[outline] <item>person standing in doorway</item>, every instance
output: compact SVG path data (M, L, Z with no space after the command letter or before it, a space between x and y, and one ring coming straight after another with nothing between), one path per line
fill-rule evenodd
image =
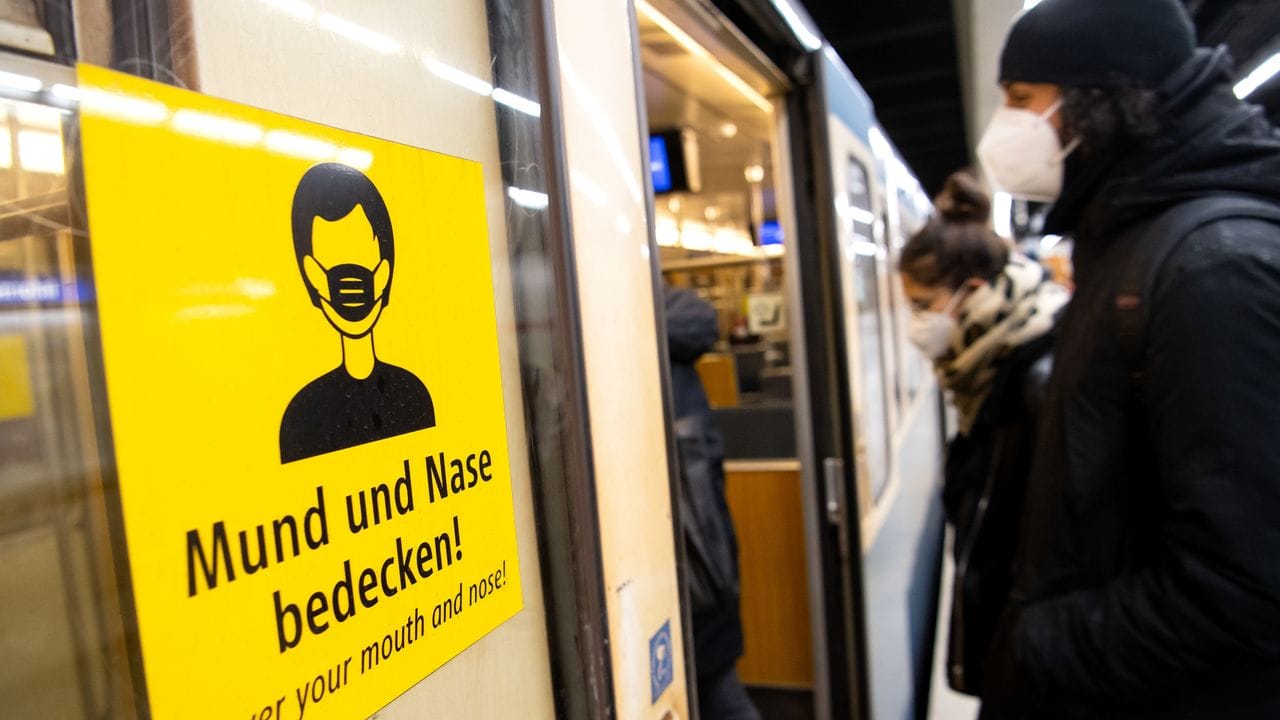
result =
M711 409L694 363L712 348L720 335L716 310L689 289L666 288L665 311L680 472L680 515L686 553L688 585L692 608L699 715L706 720L761 720L736 671L736 663L743 652L743 633L741 624L737 541L726 500L723 443L713 420Z
M1197 49L1193 26L1182 3L1172 0L1045 0L1016 19L1003 48L1000 69L1005 98L977 150L995 184L1020 197L1054 203L1044 230L1074 237L1075 295L1059 326L1054 365L1030 478L1011 603L995 640L983 709L986 718L1280 718L1280 310L1280 135L1259 111L1234 97L1232 63L1223 50Z

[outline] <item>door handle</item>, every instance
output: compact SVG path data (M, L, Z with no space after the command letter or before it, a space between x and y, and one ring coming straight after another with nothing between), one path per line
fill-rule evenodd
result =
M839 458L825 458L823 464L823 471L825 491L825 501L826 517L829 524L839 526L843 524L845 516L845 502L843 488L843 460Z

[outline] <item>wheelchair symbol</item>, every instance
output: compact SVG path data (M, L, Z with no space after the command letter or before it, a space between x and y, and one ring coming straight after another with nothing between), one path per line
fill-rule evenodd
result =
M652 703L656 703L659 698L672 682L674 673L674 663L670 625L669 619L656 634L650 639L650 656Z

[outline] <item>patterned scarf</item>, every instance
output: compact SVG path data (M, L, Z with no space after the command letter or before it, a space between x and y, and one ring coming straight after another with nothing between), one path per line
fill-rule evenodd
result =
M934 364L942 385L953 394L962 434L968 433L991 389L991 385L1006 358L1016 349L1043 336L1051 330L1059 311L1069 300L1068 290L1050 281L1041 266L1021 256L1014 256L996 278L973 292L963 303L949 352Z

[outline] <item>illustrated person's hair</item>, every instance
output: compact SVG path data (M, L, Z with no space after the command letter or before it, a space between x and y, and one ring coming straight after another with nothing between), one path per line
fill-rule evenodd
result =
M1114 83L1099 87L1063 86L1061 113L1065 138L1080 138L1080 152L1086 155L1110 151L1116 143L1144 144L1156 137L1161 127L1159 120L1160 97L1157 92L1131 80L1117 78Z
M976 177L968 171L958 171L949 177L935 203L939 214L909 240L902 252L899 263L899 270L916 282L929 287L943 286L951 290L958 288L971 278L976 277L989 282L1009 263L1009 245L990 228L991 200Z
M299 269L303 272L303 258L312 253L313 223L316 217L331 222L344 218L358 206L362 208L371 225L374 236L378 242L380 257L392 264L391 270L394 274L394 240L391 219L382 196L369 178L354 168L336 163L323 163L310 168L302 177L295 191L292 206L292 235ZM313 304L319 307L321 301L318 292L308 284ZM390 288L389 283L384 298L384 303L389 302Z

